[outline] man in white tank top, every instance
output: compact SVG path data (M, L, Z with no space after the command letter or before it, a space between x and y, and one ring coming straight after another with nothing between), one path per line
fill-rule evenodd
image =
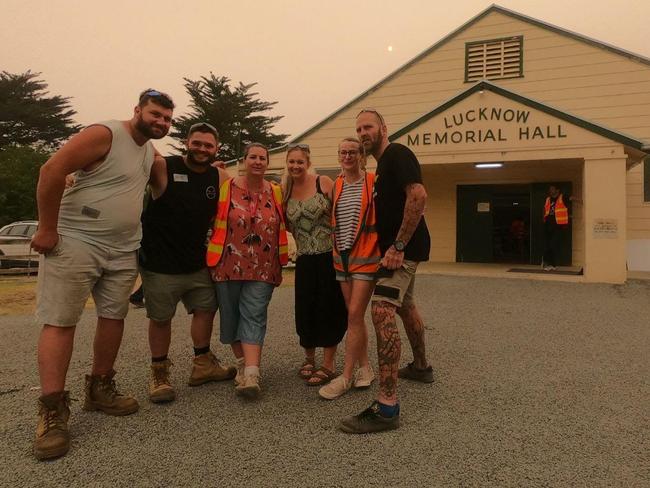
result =
M142 92L131 120L102 122L90 126L72 138L44 164L40 171L37 193L39 227L32 240L32 248L40 254L36 317L43 326L38 345L38 361L42 396L38 399L39 417L34 444L34 454L39 459L50 459L64 455L69 449L70 441L68 428L69 396L65 388L65 380L72 352L75 329L91 293L98 313L92 372L86 376L84 409L115 415L128 415L138 410L139 404L134 398L119 394L115 387L113 366L121 343L129 296L137 274L137 252L141 237L140 218L145 187L149 182L155 189L160 183L151 167L162 163L149 139L163 138L170 128L174 105L169 96L152 89ZM66 189L66 175L75 174L75 183Z

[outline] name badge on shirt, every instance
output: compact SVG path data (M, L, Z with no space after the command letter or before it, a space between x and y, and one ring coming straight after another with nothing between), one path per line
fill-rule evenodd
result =
M188 182L188 175L184 174L173 174L173 181L176 182Z

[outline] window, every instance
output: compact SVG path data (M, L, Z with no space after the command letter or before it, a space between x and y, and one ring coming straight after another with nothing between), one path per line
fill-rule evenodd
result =
M523 35L514 37L466 43L465 62L466 66L465 75L465 82L477 81L483 79L502 79L523 77Z
M11 229L8 235L15 236L24 236L27 229L27 225L16 225L11 228Z

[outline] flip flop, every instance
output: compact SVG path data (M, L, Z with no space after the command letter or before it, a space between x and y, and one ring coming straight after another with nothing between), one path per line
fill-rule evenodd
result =
M300 368L298 372L298 375L305 380L309 379L313 374L315 370L315 365L313 360L306 359L302 366Z
M335 372L328 369L328 368L322 366L314 372L310 378L305 381L308 386L321 386L327 384L337 376Z

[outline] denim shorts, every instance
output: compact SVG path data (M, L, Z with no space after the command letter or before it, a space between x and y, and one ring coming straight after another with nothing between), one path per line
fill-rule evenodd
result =
M275 286L269 283L256 281L241 281L232 280L215 283L219 303L220 321L220 339L223 344L232 344L239 341L248 344L262 345L266 332L268 306Z

